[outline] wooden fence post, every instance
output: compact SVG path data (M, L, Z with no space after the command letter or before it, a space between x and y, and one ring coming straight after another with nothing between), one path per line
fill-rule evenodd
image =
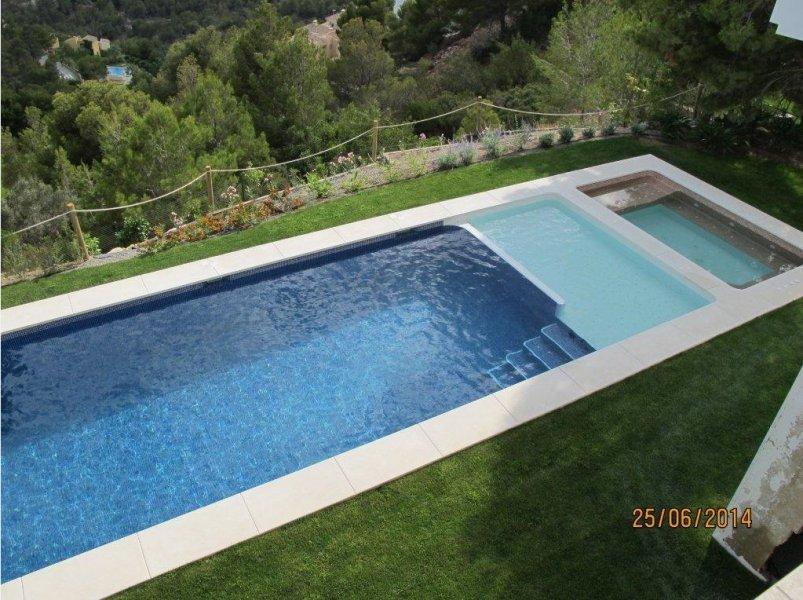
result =
M90 257L88 252L78 216L75 209L74 203L70 202L65 204L68 210L72 228L78 241L82 257L84 261L89 260Z
M378 118L373 120L372 135L372 159L375 163L378 157L378 144L379 122Z
M216 210L215 202L213 185L212 174L212 167L208 164L205 168L206 179L207 193L209 205L212 211Z

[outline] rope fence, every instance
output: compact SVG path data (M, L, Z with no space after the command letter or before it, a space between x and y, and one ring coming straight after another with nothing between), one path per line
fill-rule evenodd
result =
M3 282L8 282L8 272L24 272L27 266L37 265L27 270L36 276L47 273L61 264L71 265L87 261L103 248L120 250L127 242L127 231L132 228L134 237L140 241L172 231L186 232L182 216L220 218L221 214L262 201L261 216L283 212L295 208L292 196L303 191L309 200L323 195L326 188L336 181L350 184L357 190L361 169L374 175L384 169L387 181L393 181L396 176L392 166L380 163L395 152L380 155L379 136L381 131L413 126L458 114L479 106L514 115L561 119L594 118L621 113L631 114L635 111L678 98L696 90L699 85L655 101L627 107L580 112L558 113L531 111L497 105L480 97L468 104L436 115L400 123L381 124L375 118L372 127L330 147L292 159L263 165L228 168L206 167L202 173L176 188L153 197L125 205L90 208L79 208L68 203L66 211L3 236ZM370 135L370 161L329 176L310 178L277 186L273 175L267 172L307 162L345 147ZM500 137L558 129L556 125L545 129L529 128L498 130ZM431 153L451 144L454 140L450 144L428 145L416 149ZM145 210L147 214L137 224L129 209ZM248 173L262 171L266 174L260 178ZM163 201L160 208L153 208L154 202ZM130 222L126 220L123 211L129 211ZM249 201L245 196L246 191L253 196ZM465 138L475 144L473 135ZM217 206L218 197L224 206ZM146 222L150 231L145 235Z

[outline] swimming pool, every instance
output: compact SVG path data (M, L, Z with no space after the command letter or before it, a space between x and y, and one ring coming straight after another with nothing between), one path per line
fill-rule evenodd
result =
M707 304L711 301L594 223L586 216L559 199L545 199L513 207L496 210L471 218L468 223L562 298L565 303L559 310L560 319L597 350Z
M563 297L563 306L462 227L435 226L229 278L3 336L2 570L5 581L307 466L484 396L499 388L488 371L524 349L549 360L549 349L530 342L552 334L571 359L573 342L599 347L706 303L704 298L556 199L481 215L470 221ZM601 301L612 290L627 300L610 304ZM589 311L610 322L602 329L594 327ZM581 259L582 252L595 252L591 272Z

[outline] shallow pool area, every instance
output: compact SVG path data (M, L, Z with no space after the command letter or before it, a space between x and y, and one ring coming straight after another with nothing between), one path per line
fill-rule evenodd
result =
M589 218L559 199L542 199L512 207L495 210L471 218L468 223L566 301L559 311L560 319L595 348L599 349L708 304L710 300L593 222Z
M725 282L737 288L747 287L770 277L793 269L803 262L799 250L777 238L770 236L755 226L738 219L701 196L697 195L657 173L645 172L608 182L604 181L582 187L582 191L618 212L624 218Z

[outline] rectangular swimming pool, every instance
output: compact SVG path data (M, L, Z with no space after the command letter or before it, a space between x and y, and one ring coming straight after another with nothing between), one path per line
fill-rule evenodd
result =
M618 210L623 217L730 285L740 289L801 265L800 253L777 239L770 239L755 228L720 210L715 209L712 204L657 174L648 173L639 175L609 184L605 182L588 186L585 192Z
M463 227L436 226L180 290L176 292L5 335L2 341L2 576L5 581L130 534L394 432L498 390L489 370L546 332L567 343L567 352L588 342L597 348L705 304L707 300L589 221L555 200L481 216L476 226L522 260L566 300L563 307ZM583 265L586 251L596 256Z

